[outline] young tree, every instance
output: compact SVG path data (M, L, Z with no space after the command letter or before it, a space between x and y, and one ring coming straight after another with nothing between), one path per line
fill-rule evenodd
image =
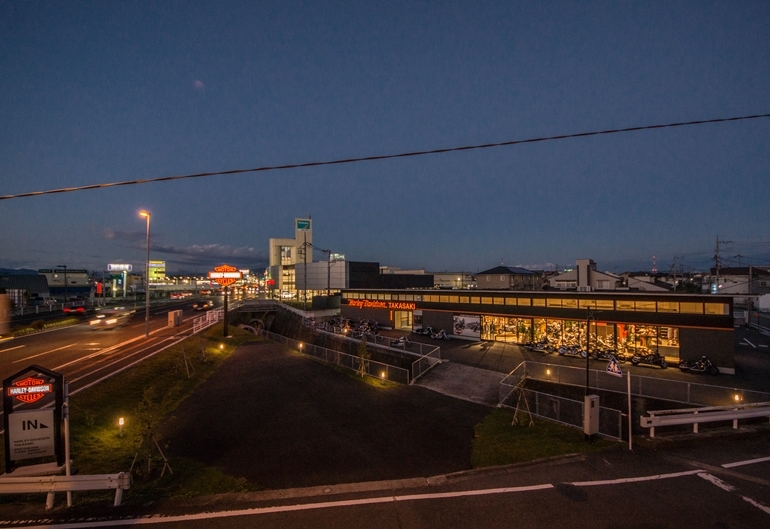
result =
M368 349L367 345L367 341L365 336L363 336L358 346L358 350L357 351L359 359L359 366L357 372L360 376L364 376L368 371L368 366L370 357L371 359L371 354Z

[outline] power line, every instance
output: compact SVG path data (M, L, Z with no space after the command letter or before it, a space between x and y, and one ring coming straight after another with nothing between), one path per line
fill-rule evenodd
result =
M139 184L216 176L234 175L247 173L304 168L402 158L491 148L576 138L658 129L757 119L770 117L770 113L753 115L651 125L570 134L474 145L408 152L393 154L362 157L261 167L246 169L239 169L152 178L109 183L93 184L89 185L0 196L0 200L4 200L44 195Z

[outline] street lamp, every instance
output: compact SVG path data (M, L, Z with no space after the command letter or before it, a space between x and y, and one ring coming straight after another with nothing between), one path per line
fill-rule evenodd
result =
M140 217L146 218L146 252L145 283L145 330L146 338L149 338L149 283L149 272L150 238L150 224L151 214L148 212L143 210L139 212Z

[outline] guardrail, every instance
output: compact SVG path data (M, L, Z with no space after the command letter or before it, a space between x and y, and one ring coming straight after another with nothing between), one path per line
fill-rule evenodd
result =
M11 494L47 493L46 510L53 508L55 492L62 492L92 490L103 490L116 489L114 506L119 506L122 500L123 490L130 489L131 475L122 472L117 474L56 476L48 476L0 477L0 494Z
M655 438L655 427L693 424L693 433L698 433L698 425L701 423L727 421L733 421L733 429L737 429L739 420L760 417L770 417L770 402L762 403L684 409L651 411L647 411L649 417L641 416L641 426L650 429L650 437Z

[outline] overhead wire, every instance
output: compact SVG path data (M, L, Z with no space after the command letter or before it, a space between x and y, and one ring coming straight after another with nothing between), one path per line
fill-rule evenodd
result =
M271 171L347 164L439 154L492 148L551 141L650 130L767 118L770 117L770 113L743 116L639 126L559 135L481 144L460 146L418 151L330 160L258 167L254 168L207 172L96 184L22 193L0 196L0 200L5 200L45 195L140 184L218 176L222 176Z

